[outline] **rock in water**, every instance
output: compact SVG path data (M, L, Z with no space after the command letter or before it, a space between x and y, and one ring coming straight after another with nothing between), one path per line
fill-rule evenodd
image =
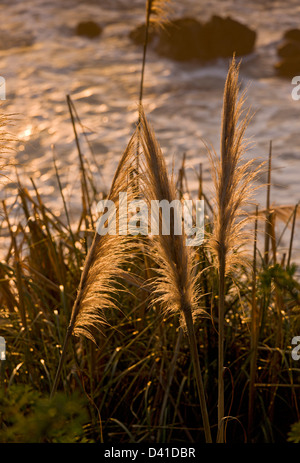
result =
M149 33L149 44L152 40L155 45L155 50L158 54L175 60L184 61L196 59L203 60L208 60L220 57L231 57L234 52L237 56L247 54L253 51L257 33L246 26L228 17L224 18L217 16L213 16L208 23L203 24L194 18L185 17L164 23L162 28L158 30L151 29ZM132 31L129 36L136 44L143 44L145 37L145 25L142 25Z
M129 33L129 36L131 40L133 40L134 43L138 45L144 45L144 43L146 36L146 28L145 24L140 24L142 25L139 25ZM152 41L155 36L155 31L151 25L150 26L148 34L148 43L151 43Z
M283 43L280 44L277 49L277 54L282 60L275 64L275 68L278 74L290 78L300 74L300 29L292 29L287 31L286 31L283 37Z
M287 58L295 56L300 55L300 42L292 41L286 41L277 48L277 55L283 58Z
M284 35L284 39L288 40L292 40L298 42L300 42L300 29L291 29L287 31L286 31Z
M81 22L77 24L76 29L76 34L80 36L84 36L90 38L90 39L98 37L101 33L102 29L98 24L93 21L88 21L84 22Z
M175 60L184 61L194 59L206 59L206 51L207 47L205 43L206 39L204 32L203 25L195 19L191 18L181 18L170 22L166 23L160 32L158 44L155 49L159 55L168 57Z
M254 49L256 38L256 32L251 29L247 26L229 17L223 18L214 14L209 22L204 25L205 31L209 39L209 48L207 51L211 58L222 57L231 57L234 52L237 56L244 55L251 53Z
M300 75L300 55L296 56L294 56L286 58L276 64L275 67L279 75L284 76L290 78Z

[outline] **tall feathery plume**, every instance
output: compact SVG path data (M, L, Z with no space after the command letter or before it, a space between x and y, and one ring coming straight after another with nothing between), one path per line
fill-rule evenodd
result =
M84 336L95 342L94 331L101 328L105 323L105 308L115 308L116 279L124 274L122 267L128 258L130 247L130 237L127 233L127 224L120 215L119 193L127 193L127 201L131 201L134 196L134 187L130 180L136 146L136 132L131 139L118 165L107 200L115 206L114 213L108 216L107 222L103 224L107 228L113 225L115 219L116 233L99 234L97 229L91 246L85 261L77 294L64 342L62 353L51 393L51 397L56 391L67 347L68 342L72 334L79 336Z
M209 242L209 246L216 258L218 270L219 287L218 316L219 321L218 374L218 442L224 442L224 335L225 293L225 278L235 264L245 262L245 255L241 247L245 244L248 237L245 231L245 226L251 217L245 213L244 207L249 200L254 189L253 182L259 169L251 170L253 160L243 162L243 155L247 146L244 140L244 134L249 121L249 112L241 119L243 106L245 98L244 92L238 100L239 88L238 80L240 64L236 64L234 57L229 68L224 92L221 139L221 154L220 158L214 153L209 153L212 164L212 174L214 182L216 207L213 220L214 224L214 230Z
M195 252L193 248L185 245L185 237L183 233L179 234L174 234L174 216L171 215L169 234L164 234L159 230L159 234L153 234L149 239L149 253L158 266L157 277L153 280L154 296L154 302L159 303L165 312L179 313L184 321L187 329L199 396L206 441L212 442L204 389L200 366L193 320L193 314L198 308L198 302L197 281L195 273ZM164 158L155 136L146 119L142 107L140 107L140 134L142 154L141 159L140 189L152 216L153 210L153 201L167 200L169 204L176 199L176 191L173 179L169 180ZM160 213L158 224L162 226L162 218Z

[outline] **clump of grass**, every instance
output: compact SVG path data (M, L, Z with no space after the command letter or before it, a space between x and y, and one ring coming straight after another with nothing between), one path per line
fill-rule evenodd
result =
M238 101L238 68L233 61L230 67L224 95L221 160L214 159L217 208L212 207L213 198L208 198L201 173L199 177L199 194L205 201L208 216L205 226L207 241L200 249L193 250L185 248L183 236L160 234L133 253L131 239L98 235L95 231L97 216L88 217L97 196L87 162L78 143L74 108L68 100L77 145L82 191L82 212L76 227L71 227L67 207L64 199L65 219L57 217L46 205L37 185L33 181L31 193L18 181L18 195L12 207L3 202L4 217L0 227L8 231L7 254L0 264L0 329L7 342L7 360L1 367L0 387L14 399L13 385L31 387L36 404L28 418L33 428L41 417L39 410L47 410L49 393L58 387L57 403L74 392L86 400L82 406L85 412L75 421L83 430L77 433L83 441L128 442L210 442L210 424L219 426L218 441L223 440L224 409L235 419L226 421L226 440L230 442L263 442L286 441L291 425L300 420L298 387L299 373L290 354L290 342L300 326L300 286L292 260L292 248L299 209L293 205L283 209L274 209L271 233L272 253L266 263L254 231L253 272L246 266L238 248L245 240L240 214L253 177L247 171L250 164L241 164L245 123L237 124L242 106ZM161 151L142 111L139 112L141 124L126 150L115 176L108 198L118 203L118 191L126 191L135 198L173 200L176 196L173 179L169 178ZM278 217L292 224L288 263L278 258L279 248L276 238L276 221ZM180 198L187 192L184 160L180 175ZM195 310L199 308L199 301L210 318L193 317ZM138 151L142 163L136 183L135 156ZM65 333L72 341L72 350L63 348ZM6 431L10 419L0 420L0 431ZM57 165L54 160L59 190L64 200ZM230 375L230 383L223 382L223 366ZM190 344L186 343L181 330L186 325ZM57 437L46 433L42 441L54 441ZM199 414L203 417L204 429L199 429ZM60 441L69 441L70 436L61 434ZM64 417L57 406L57 420ZM247 387L252 400L249 411ZM14 212L17 207L20 219L16 221ZM297 440L295 424L291 437ZM224 363L224 337L226 342L226 359ZM84 423L88 414L89 426ZM91 235L95 239L88 245Z

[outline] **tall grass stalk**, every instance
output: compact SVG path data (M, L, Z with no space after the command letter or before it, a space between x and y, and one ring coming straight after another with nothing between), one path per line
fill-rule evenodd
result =
M85 207L86 211L84 211L85 220L87 220L87 213L91 221L93 221L93 218L91 208L91 202L90 200L86 174L85 169L83 155L81 149L77 132L75 119L74 117L72 103L69 95L67 95L67 102L70 115L74 134L76 145L80 163L81 178L82 190L82 195L83 203ZM87 227L88 229L88 222Z
M257 299L257 285L256 281L257 275L257 239L258 217L258 205L256 208L256 216L254 230L254 243L253 258L252 281L252 295L251 328L251 332L250 349L251 353L250 368L249 393L248 423L248 435L251 436L253 421L254 408L255 390L255 381L257 365L258 341L258 335L259 319Z
M117 278L124 275L124 271L122 267L129 257L130 251L129 240L128 235L120 234L109 234L101 235L96 231L95 235L84 264L78 290L76 299L73 307L70 321L66 334L58 368L52 389L51 396L55 393L58 383L69 340L72 334L85 336L95 342L95 338L93 333L95 329L99 329L105 325L105 309L112 308L116 308L115 297L117 290L115 283ZM120 161L113 180L110 192L107 199L115 204L117 212L119 209L119 193L127 191L128 199L133 198L133 190L130 189L128 181L132 167L132 156L134 155L135 143L135 133L129 143Z
M145 31L145 35L143 49L143 54L141 71L139 93L139 108L143 104L144 84L146 62L147 52L149 43L149 39L150 29L151 25L161 26L166 15L167 9L166 5L171 1L169 0L146 0L146 12ZM139 172L139 138L138 140L137 146L136 161L136 172ZM139 130L141 120L140 119L140 110L138 116L138 121L137 125Z
M206 442L212 442L210 426L202 377L193 320L193 315L198 308L199 302L197 292L197 278L195 274L195 250L185 244L185 234L176 235L174 231L175 218L173 213L170 217L170 227L169 234L164 234L161 230L158 235L153 235L148 246L148 251L152 258L158 264L157 277L153 282L155 295L154 301L160 304L166 313L179 313L184 321L187 330L191 354L199 397L205 434ZM140 117L141 123L140 132L143 155L141 164L140 187L147 203L151 208L151 201L161 201L166 200L170 203L177 198L174 179L169 180L164 158L155 136L146 119L142 107L140 107ZM160 213L157 219L159 227L162 227L162 218Z
M269 247L271 231L271 219L270 206L271 186L271 182L272 160L272 141L270 141L269 149L268 164L268 176L267 180L266 201L266 210L265 233L265 242L264 257L265 265L268 265L269 261Z
M249 112L241 119L245 95L243 94L238 101L239 88L238 79L240 64L236 65L234 57L230 65L225 85L223 104L221 139L221 153L220 158L214 153L209 153L212 164L212 173L216 195L216 209L214 215L214 230L209 245L217 260L218 272L218 332L219 336L218 351L218 442L224 442L224 365L224 345L225 337L224 328L225 306L225 280L227 275L237 262L241 262L242 254L241 249L247 238L244 229L245 224L249 221L249 217L243 209L250 197L256 172L249 172L253 160L241 163L246 146L243 138L249 119Z
M139 95L139 105L142 105L143 101L144 81L145 73L146 59L149 42L149 37L150 29L151 25L161 26L163 21L167 13L167 4L171 0L147 0L146 5L145 35L143 49L143 53L141 73Z
M298 209L299 203L297 203L294 210L293 217L291 234L290 239L288 256L287 263L287 267L290 267L292 252L293 243L294 237L295 228L297 215L297 211Z

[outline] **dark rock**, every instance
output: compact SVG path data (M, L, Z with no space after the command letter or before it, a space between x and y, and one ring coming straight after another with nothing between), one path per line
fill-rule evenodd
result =
M157 54L173 59L183 61L198 58L206 58L204 41L205 39L204 34L203 25L193 18L181 18L165 24L160 33L159 41L156 47Z
M146 36L146 28L145 24L141 24L131 31L129 34L130 39L133 40L134 43L138 45L144 45L145 40ZM150 26L148 34L148 43L151 43L155 35L155 33L154 29Z
M209 38L209 48L208 50L210 57L231 57L234 52L237 56L249 54L253 51L256 39L256 32L248 27L229 17L224 18L214 15L209 22L204 25L205 31Z
M300 55L300 42L292 41L286 41L277 48L277 55L283 58L287 58L295 56Z
M300 29L293 29L286 31L284 35L284 39L291 40L295 41L300 42Z
M81 22L77 25L75 30L76 34L80 36L84 36L92 39L97 37L102 33L102 29L98 24L93 21L87 21L85 22Z
M283 42L278 46L277 51L278 56L283 59L280 62L276 63L274 67L279 75L287 77L292 77L296 75L300 75L300 29L292 29L287 31L286 31L283 37Z
M295 76L300 75L300 55L296 56L294 56L286 58L281 61L275 65L275 69L276 69L279 75L291 78Z
M256 33L244 25L228 17L224 18L217 16L213 16L210 21L204 24L193 18L185 17L164 23L162 28L158 30L151 29L149 32L149 42L154 41L155 45L155 50L158 54L175 60L184 61L195 59L206 60L213 59L219 57L231 57L234 52L237 56L247 54L253 51L256 38ZM130 37L136 44L143 44L145 39L145 25L138 27L130 33ZM157 37L156 41L152 40Z

